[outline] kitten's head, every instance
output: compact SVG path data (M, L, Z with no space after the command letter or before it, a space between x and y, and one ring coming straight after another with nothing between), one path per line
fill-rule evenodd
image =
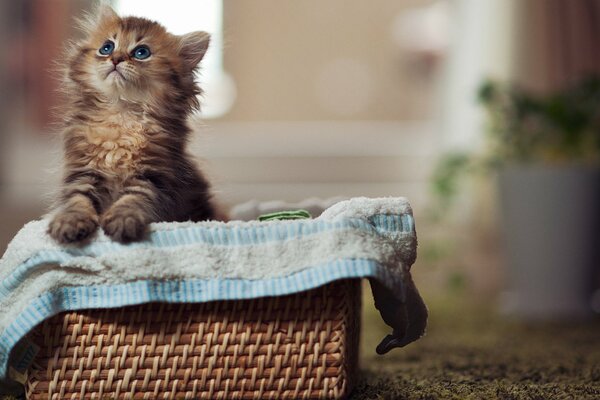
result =
M85 35L84 39L76 44L69 58L68 69L68 78L77 85L113 99L121 99L141 103L158 103L166 100L186 102L192 107L197 106L196 96L201 92L194 80L194 74L209 45L209 34L202 32L195 32L180 36L169 34L161 24L143 18L131 17L120 18L110 7L102 6L97 13L98 17L85 19L82 24Z

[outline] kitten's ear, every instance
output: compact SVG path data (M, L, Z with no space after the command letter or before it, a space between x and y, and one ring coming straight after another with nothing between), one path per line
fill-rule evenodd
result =
M101 3L95 10L94 12L85 13L82 17L76 19L77 27L82 31L87 34L94 31L99 25L105 22L115 21L119 19L119 17L115 11L107 4Z
M204 56L209 46L210 40L210 36L207 32L197 31L180 36L179 54L183 59L185 66L190 69L193 69L197 66Z
M97 16L98 14L97 21L99 22L116 20L120 18L119 17L118 15L114 10L114 9L107 4L100 4L97 11Z

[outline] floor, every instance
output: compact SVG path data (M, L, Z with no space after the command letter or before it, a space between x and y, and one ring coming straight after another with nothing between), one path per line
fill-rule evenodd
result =
M584 323L542 324L528 324L504 318L493 312L493 307L477 304L477 299L465 297L459 299L451 297L430 300L425 296L430 308L430 323L427 336L403 349L397 349L384 356L377 356L374 351L376 344L388 331L365 298L361 358L362 375L350 399L415 399L501 399L505 400L546 399L600 399L600 319Z

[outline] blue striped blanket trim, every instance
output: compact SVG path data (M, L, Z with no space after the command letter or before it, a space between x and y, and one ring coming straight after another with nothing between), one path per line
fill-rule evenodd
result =
M55 291L42 293L0 334L0 380L7 376L9 369L9 355L18 343L22 346L27 333L44 320L65 311L95 308L113 308L152 302L193 303L223 300L236 300L285 295L312 289L341 279L362 278L373 278L404 296L401 277L373 260L363 259L339 259L323 265L314 266L288 276L261 280L227 279L168 281L146 280L117 285L73 287L65 287ZM0 283L0 300L8 295L38 266L50 263L59 263L81 255L96 256L133 247L168 247L204 243L226 246L252 245L300 238L321 232L348 229L360 229L375 234L392 235L414 233L414 223L411 215L376 215L367 220L358 218L335 221L300 220L285 224L271 223L247 226L242 225L227 229L190 226L152 232L148 241L124 245L113 242L94 242L81 248L41 251L18 267ZM36 351L25 343L22 359L11 360L12 369L28 366Z

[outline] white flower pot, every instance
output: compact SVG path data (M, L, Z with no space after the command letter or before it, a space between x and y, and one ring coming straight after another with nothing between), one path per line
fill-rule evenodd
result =
M573 319L591 315L590 299L594 281L594 269L597 265L598 257L600 211L600 170L578 166L548 166L538 165L530 166L514 165L506 168L500 173L500 190L503 232L508 272L509 299L508 306L510 312L528 319Z

